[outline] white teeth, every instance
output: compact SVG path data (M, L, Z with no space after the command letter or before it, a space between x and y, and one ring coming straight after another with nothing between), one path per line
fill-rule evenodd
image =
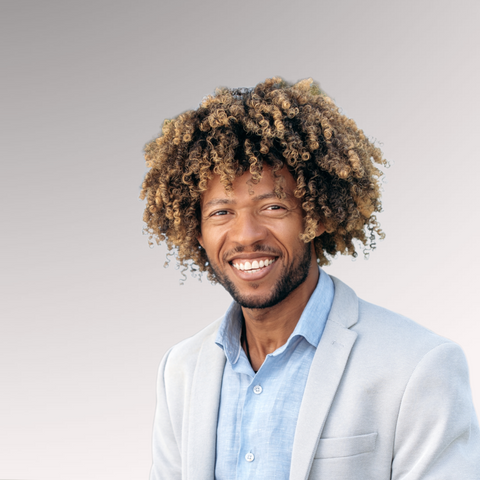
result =
M275 259L264 260L266 261L261 260L259 263L256 259L251 263L247 261L244 263L233 263L234 267L239 270L252 272L257 271L262 268L270 265L275 262Z

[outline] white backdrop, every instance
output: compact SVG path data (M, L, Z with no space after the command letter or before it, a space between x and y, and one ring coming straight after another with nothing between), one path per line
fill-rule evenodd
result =
M116 1L0 1L2 67L1 110L1 195L0 478L39 480L147 479L151 461L150 440L155 400L155 377L158 364L167 347L194 333L222 314L230 300L222 289L189 277L183 286L174 265L164 270L165 248L149 249L142 232L142 204L137 197L144 172L143 145L158 134L163 120L198 105L217 86L251 86L277 74L290 81L313 76L370 138L377 138L393 167L387 170L381 223L387 235L369 260L338 258L327 270L353 287L362 298L399 312L459 343L468 356L474 400L480 412L479 296L478 211L480 68L478 59L480 4L477 0L336 1L296 0Z

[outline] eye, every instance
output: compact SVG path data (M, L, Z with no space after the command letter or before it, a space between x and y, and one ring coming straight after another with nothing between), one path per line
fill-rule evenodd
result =
M224 210L219 210L221 211L216 211L211 214L211 216L223 216L228 214L228 211Z

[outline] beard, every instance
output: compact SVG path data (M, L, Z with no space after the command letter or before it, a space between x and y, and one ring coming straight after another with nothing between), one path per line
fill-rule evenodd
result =
M270 293L260 298L253 295L243 295L229 278L219 270L218 266L209 261L211 267L214 273L216 279L228 292L237 303L244 308L253 309L263 309L272 307L283 301L288 295L303 283L307 278L311 264L312 255L310 243L304 245L303 250L295 257L293 261L283 272L274 285ZM253 283L252 288L257 288Z

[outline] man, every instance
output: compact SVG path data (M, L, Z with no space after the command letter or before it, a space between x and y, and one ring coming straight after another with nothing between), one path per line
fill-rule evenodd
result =
M148 199L144 218L150 236L176 250L180 265L203 272L226 288L235 300L223 318L173 348L165 356L159 370L157 408L155 417L151 479L352 479L359 480L480 479L480 433L471 398L466 361L459 347L401 316L358 299L349 287L319 269L338 253L356 255L354 240L368 250L383 234L373 214L381 210L377 164L386 164L380 152L310 79L290 85L275 77L251 89L220 89L198 107L164 123L163 135L146 146L146 159L150 169L143 184L142 197Z

